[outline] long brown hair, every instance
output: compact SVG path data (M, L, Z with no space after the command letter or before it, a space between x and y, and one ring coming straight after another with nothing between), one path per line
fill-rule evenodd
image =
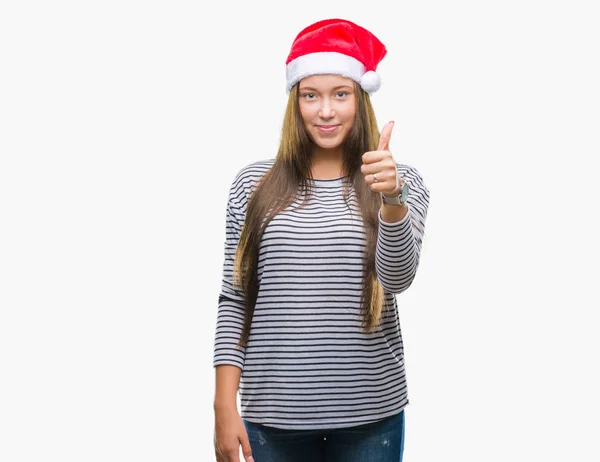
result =
M281 140L275 162L268 172L263 176L249 196L245 221L241 231L233 268L233 285L242 289L245 296L244 324L238 346L246 346L259 288L257 274L260 243L264 232L271 219L294 202L301 187L303 200L300 207L304 206L311 197L311 156L314 146L305 130L298 103L298 83L290 91L283 123ZM347 204L351 185L354 189L365 229L366 241L363 269L364 285L361 300L364 332L373 332L379 324L385 299L383 289L376 277L375 260L378 226L378 212L382 203L379 194L371 190L361 171L362 156L365 152L377 149L380 137L375 114L368 94L354 81L356 108L355 121L343 144L342 168L349 178L344 183L343 197Z

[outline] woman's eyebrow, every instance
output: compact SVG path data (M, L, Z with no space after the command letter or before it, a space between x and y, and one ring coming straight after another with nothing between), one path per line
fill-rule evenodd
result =
M300 90L302 91L309 90L316 91L320 91L317 89L312 87L308 87L301 87ZM347 88L351 89L352 88L348 85L341 85L333 88L332 90L336 90L342 88Z

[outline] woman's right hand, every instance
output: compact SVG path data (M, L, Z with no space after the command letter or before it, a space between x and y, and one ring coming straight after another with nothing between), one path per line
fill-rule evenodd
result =
M239 453L240 444L245 462L254 462L245 425L236 407L227 407L221 408L215 407L215 424L214 443L216 462L240 462Z

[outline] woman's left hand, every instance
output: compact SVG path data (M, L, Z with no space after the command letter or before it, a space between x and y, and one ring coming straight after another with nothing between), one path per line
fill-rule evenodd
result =
M385 125L381 133L378 150L364 153L362 157L363 164L361 167L361 171L365 177L365 180L370 186L373 191L381 192L386 196L393 197L398 195L402 184L400 176L397 170L396 163L389 149L389 142L391 138L391 134L394 124L393 120ZM376 181L373 178L375 173Z

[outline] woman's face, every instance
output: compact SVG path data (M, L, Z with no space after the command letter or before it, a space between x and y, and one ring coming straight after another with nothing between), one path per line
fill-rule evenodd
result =
M306 131L311 140L320 148L326 150L335 150L339 148L349 132L355 120L356 111L354 85L352 79L336 75L325 74L323 75L313 75L302 79L299 83L299 107Z

